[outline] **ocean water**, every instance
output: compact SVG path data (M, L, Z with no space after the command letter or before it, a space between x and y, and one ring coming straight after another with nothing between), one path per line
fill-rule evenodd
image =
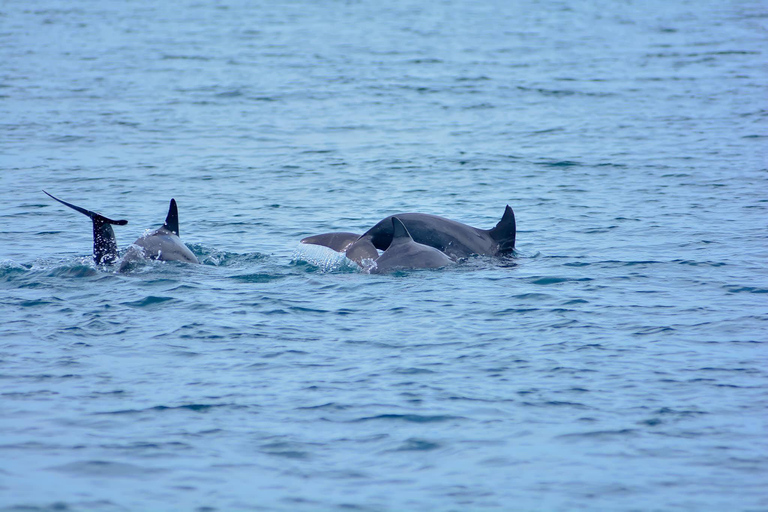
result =
M768 510L768 91L768 7L763 1L412 1L97 1L5 0L0 12L0 511L550 511ZM363 231L389 214L412 211L442 215L483 229L494 226L509 203L518 221L517 255L512 259L472 258L450 269L369 276L330 250L298 244L304 236L330 231ZM147 262L123 274L91 263L91 222L45 196L41 190L130 224L115 228L120 248L163 221L171 196L179 203L182 238L204 264Z

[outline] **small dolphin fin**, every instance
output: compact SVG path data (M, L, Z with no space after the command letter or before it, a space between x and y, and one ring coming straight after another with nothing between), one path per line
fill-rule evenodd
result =
M392 243L406 241L411 241L412 237L403 223L396 217L392 217L393 229L393 238Z
M43 190L44 193L53 199L91 218L93 225L93 251L94 259L97 264L108 264L114 262L118 257L116 239L111 225L125 225L129 222L126 220L113 220L91 211L77 206L59 199Z
M171 199L168 213L165 221L163 227L168 230L179 236L179 225L177 204L175 199Z
M514 213L511 207L507 205L502 218L496 226L489 231L490 236L499 244L499 253L504 254L510 253L514 250L516 237L516 222Z
M345 256L349 259L363 266L366 260L375 261L379 256L378 251L367 237L361 237L355 242L349 245L345 251Z

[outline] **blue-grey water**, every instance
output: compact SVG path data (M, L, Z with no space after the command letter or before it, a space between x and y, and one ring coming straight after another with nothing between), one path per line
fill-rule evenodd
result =
M762 1L447 0L443 1L100 1L4 0L0 9L0 509L11 511L321 511L768 510L768 6ZM509 203L519 221L516 259L474 258L450 269L369 276L327 249L299 246L301 237L329 231L363 231L388 214L411 211L441 215L485 229L494 226ZM179 202L182 237L204 264L146 263L126 273L93 266L90 220L44 196L41 190L130 223L115 228L121 249L164 220L170 197Z

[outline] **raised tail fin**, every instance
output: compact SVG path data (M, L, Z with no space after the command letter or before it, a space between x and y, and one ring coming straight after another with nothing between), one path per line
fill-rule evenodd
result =
M515 248L516 232L516 222L514 213L511 207L507 205L502 218L496 226L489 231L490 236L499 244L499 254L505 254L511 253Z
M126 220L113 220L91 211L77 206L57 198L43 190L44 193L53 199L91 218L93 225L93 251L94 259L97 264L109 264L114 262L118 257L116 239L111 225L125 225L129 222Z

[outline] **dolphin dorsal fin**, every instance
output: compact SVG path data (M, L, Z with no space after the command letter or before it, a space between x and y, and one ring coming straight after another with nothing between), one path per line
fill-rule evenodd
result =
M511 207L507 205L502 218L495 227L489 230L489 234L495 241L499 243L499 253L508 253L513 251L515 246L516 232L516 222L514 213Z
M403 242L412 241L412 237L405 226L400 219L396 217L392 217L393 229L393 237L392 244L397 242L401 243Z
M163 227L168 230L179 236L179 225L177 204L175 199L171 199L168 213Z
M59 199L43 190L44 193L53 199L91 218L93 226L93 251L94 259L97 264L108 264L114 262L118 257L116 238L111 225L125 225L129 222L126 220L113 220L91 211L77 206Z

